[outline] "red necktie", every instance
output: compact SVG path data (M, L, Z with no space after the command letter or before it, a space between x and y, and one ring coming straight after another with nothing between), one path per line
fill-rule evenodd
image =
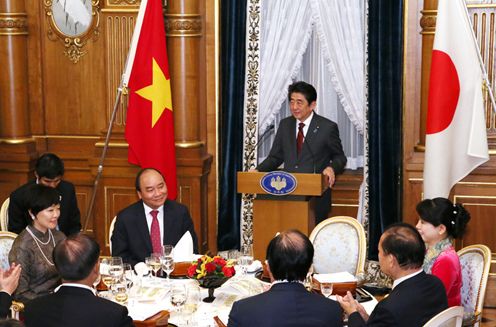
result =
M150 231L153 253L160 253L162 247L161 243L160 230L159 224L157 216L159 212L157 210L153 210L149 212L153 217Z
M304 139L303 129L305 125L304 123L299 123L297 138L297 155L299 155L301 151L303 145Z

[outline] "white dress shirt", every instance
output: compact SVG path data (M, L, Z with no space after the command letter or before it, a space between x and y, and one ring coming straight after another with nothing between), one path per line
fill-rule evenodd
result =
M164 214L163 205L161 206L157 209L153 209L148 206L143 202L143 204L147 221L147 226L150 234L151 230L151 226L153 219L153 217L150 212L153 210L157 210L158 212L157 217L159 224L161 245L162 243L163 245L164 222L164 218L163 220Z

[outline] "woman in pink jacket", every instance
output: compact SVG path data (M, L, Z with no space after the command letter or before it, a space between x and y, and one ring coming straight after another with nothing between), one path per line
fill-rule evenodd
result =
M440 278L444 285L447 293L449 307L461 305L461 293L462 280L460 263L459 258L453 246L453 240L462 237L465 231L467 223L470 219L470 215L461 204L454 204L449 200L445 198L436 198L422 200L416 207L419 218L416 227L426 244L427 250L423 266L424 271Z

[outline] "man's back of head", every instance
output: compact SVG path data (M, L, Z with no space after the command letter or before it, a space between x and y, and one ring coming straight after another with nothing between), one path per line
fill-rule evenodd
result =
M314 252L313 246L308 237L299 231L295 230L288 230L280 233L272 239L268 246L266 256L270 270L274 279L276 280L299 281L304 280L312 263Z
M64 281L79 282L88 278L97 263L99 259L100 248L98 244L88 236L80 233L80 234L71 235L64 240L58 243L54 249L53 254L54 263L60 275Z
M390 226L384 231L380 241L380 246L382 249L383 255L391 255L395 258L400 270L419 270L422 266L426 250L425 245L418 231L411 225L404 223L398 223Z

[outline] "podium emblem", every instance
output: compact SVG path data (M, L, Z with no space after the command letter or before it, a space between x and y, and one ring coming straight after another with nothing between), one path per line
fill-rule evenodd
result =
M261 178L260 183L261 188L266 192L273 195L286 195L292 193L296 189L297 183L296 178L292 174L282 171L274 171L266 174Z

